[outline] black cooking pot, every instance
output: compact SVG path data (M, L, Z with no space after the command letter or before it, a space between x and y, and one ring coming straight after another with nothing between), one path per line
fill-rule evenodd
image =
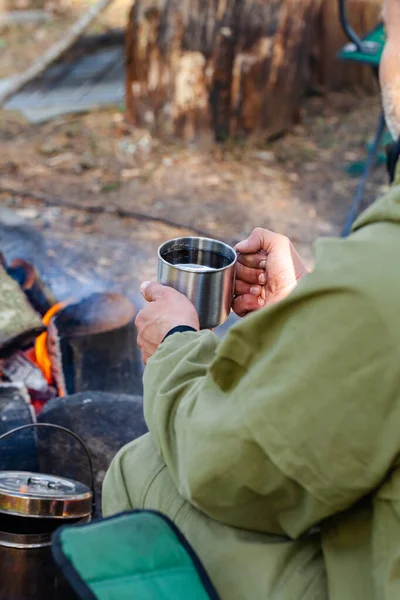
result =
M0 436L0 441L7 437L27 428L44 427L56 428L64 431L79 441L87 453L92 477L92 489L82 483L61 477L24 471L0 471L0 600L72 600L77 598L54 562L51 553L51 536L58 527L88 522L91 518L93 511L93 475L91 458L86 446L78 436L69 430L55 425L43 424L32 424L12 430Z

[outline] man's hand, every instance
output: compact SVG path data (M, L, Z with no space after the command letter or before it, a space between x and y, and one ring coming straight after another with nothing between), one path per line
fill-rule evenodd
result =
M306 268L290 240L286 237L261 228L256 228L247 239L236 245L236 249L239 253L236 273L235 296L233 307L234 312L239 316L244 316L267 305L273 304L286 297L295 287L299 279L309 272Z
M184 325L192 327L197 330L200 328L198 316L195 307L187 297L173 289L154 282L144 282L140 288L142 295L148 303L138 314L136 318L135 323L138 333L138 345L142 352L142 357L145 364L149 358L153 355L162 341L169 331L175 327Z

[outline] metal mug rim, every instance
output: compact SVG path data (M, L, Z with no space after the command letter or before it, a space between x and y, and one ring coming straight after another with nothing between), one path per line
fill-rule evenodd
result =
M200 273L204 276L213 273L221 272L230 268L236 264L238 257L237 252L228 244L220 240L199 236L181 236L164 241L158 248L157 253L158 259L168 266L178 271L182 270L175 265L165 260L161 255L161 249L167 244L177 241L187 239L192 239L201 240L218 243L232 251L234 255L234 259L227 265L223 267L217 268L209 267L208 271ZM198 273L200 272L194 269L187 268L185 272L194 273Z

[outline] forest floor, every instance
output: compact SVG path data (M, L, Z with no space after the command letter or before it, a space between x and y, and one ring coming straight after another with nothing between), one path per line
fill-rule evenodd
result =
M156 251L159 244L169 238L199 230L206 234L232 243L244 238L257 225L289 235L308 264L312 265L312 245L317 237L340 234L358 180L347 175L346 164L365 158L365 143L374 133L380 109L379 97L362 97L342 93L306 99L301 122L285 137L271 144L257 145L251 143L229 144L208 151L163 143L150 136L148 132L127 127L121 109L100 110L82 115L65 116L41 125L31 125L17 113L0 110L0 204L16 212L42 234L48 257L75 282L77 290L114 289L137 299L138 281L156 276ZM77 6L71 5L60 11L59 5L52 22L41 25L12 26L0 32L0 78L21 72L52 43L57 40L76 16ZM94 31L125 25L127 8L126 0L117 0L95 25ZM385 190L387 178L383 166L374 171L367 188L366 200L370 201ZM61 297L72 293L70 282L67 289L54 280L53 287ZM75 208L59 207L60 201L74 204ZM126 215L133 212L145 215L142 219Z

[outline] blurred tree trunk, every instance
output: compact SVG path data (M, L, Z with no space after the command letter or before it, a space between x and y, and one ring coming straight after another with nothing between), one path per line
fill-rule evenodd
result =
M348 41L341 28L338 15L338 0L135 0L129 17L126 48L127 66L126 91L127 114L132 123L151 128L161 135L170 134L186 140L222 140L228 137L242 137L252 134L271 139L286 131L299 118L301 98L310 84L320 91L357 88L369 92L376 91L377 85L370 67L339 61L336 57L338 50ZM361 37L378 24L382 0L346 0L351 24Z
M296 120L309 73L309 61L313 50L315 26L320 14L321 0L135 0L128 23L126 48L127 58L126 100L129 119L135 124L153 127L158 133L174 135L187 140L204 138L220 140L252 134L272 138L281 134Z

